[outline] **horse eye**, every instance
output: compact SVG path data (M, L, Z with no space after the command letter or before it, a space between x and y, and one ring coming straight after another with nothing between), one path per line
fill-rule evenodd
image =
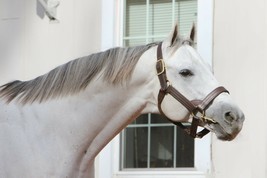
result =
M184 69L180 71L179 74L183 77L189 77L195 75L192 73L193 72L188 69Z

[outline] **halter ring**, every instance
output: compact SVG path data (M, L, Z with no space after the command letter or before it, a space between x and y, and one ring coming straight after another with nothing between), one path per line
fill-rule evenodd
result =
M196 112L196 114L193 112L191 113L192 117L194 117L198 118L204 122L212 122L214 124L218 123L213 119L208 117L207 117L204 110L196 110L199 112ZM198 113L202 114L199 116L197 114Z

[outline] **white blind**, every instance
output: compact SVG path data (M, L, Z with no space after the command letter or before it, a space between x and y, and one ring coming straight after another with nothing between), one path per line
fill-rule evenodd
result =
M193 23L197 24L197 0L181 0L175 2L175 16L179 23L179 30L181 34L188 34L191 28Z
M146 0L126 0L125 17L124 36L124 45L129 46L131 46L141 44L145 44L146 42L146 28L147 24L146 23L147 13L147 9Z
M124 45L131 46L143 44L155 41L163 40L172 28L174 22L178 20L179 26L179 31L182 35L188 33L194 21L196 24L197 16L197 0L134 0L125 0L125 15L124 38Z
M166 36L172 27L172 8L173 10L172 4L172 0L163 1L161 0L151 0L149 6L149 17L148 21L149 31L149 35L158 36Z

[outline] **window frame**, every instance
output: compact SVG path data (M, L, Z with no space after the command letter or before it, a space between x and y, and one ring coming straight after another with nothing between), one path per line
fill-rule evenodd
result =
M97 178L162 178L162 177L169 178L205 178L211 173L211 141L212 133L203 138L195 140L195 168L168 168L153 170L146 169L144 170L120 170L120 139L119 135L114 138L101 152L96 159L96 167L95 169ZM104 50L114 46L121 46L123 43L123 26L124 0L116 0L112 1L108 0L102 0L102 50ZM213 6L214 0L198 0L198 33L197 37L198 45L198 51L203 58L205 60L212 65L213 35Z

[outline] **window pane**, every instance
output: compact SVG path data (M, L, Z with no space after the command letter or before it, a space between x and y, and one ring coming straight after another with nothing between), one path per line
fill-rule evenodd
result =
M149 43L162 41L166 38L166 34L165 36L157 36L156 38L156 36L152 38L148 38L148 41Z
M138 124L148 124L148 114L145 114L138 117L138 118L131 123L131 125Z
M152 127L151 130L151 137L150 156L150 167L153 168L173 167L173 149L174 133L173 135L174 127L172 126L168 127Z
M172 17L172 0L163 0L165 1L159 0L150 0L149 9L149 35L167 35L172 27L173 22L171 21L173 20Z
M140 127L138 128L127 128L125 129L124 146L124 159L123 164L124 162L123 168L146 168L147 166L147 160L148 152L147 154L148 142L148 130L149 129Z
M171 124L166 118L162 118L164 117L158 114L151 114L151 123L170 123Z
M124 46L131 47L135 46L142 45L146 44L146 39L145 38L142 38L138 39L130 39L124 40Z
M126 1L125 16L125 29L124 36L129 36L133 37L140 36L145 36L146 34L146 0L128 0Z
M197 1L195 0L176 0L175 3L175 19L177 19L179 24L179 33L184 35L188 34L191 28L193 23L197 23Z
M177 134L176 139L177 137L176 143L177 141L176 156L176 167L194 167L194 139L185 133L182 129L178 128L177 129Z

